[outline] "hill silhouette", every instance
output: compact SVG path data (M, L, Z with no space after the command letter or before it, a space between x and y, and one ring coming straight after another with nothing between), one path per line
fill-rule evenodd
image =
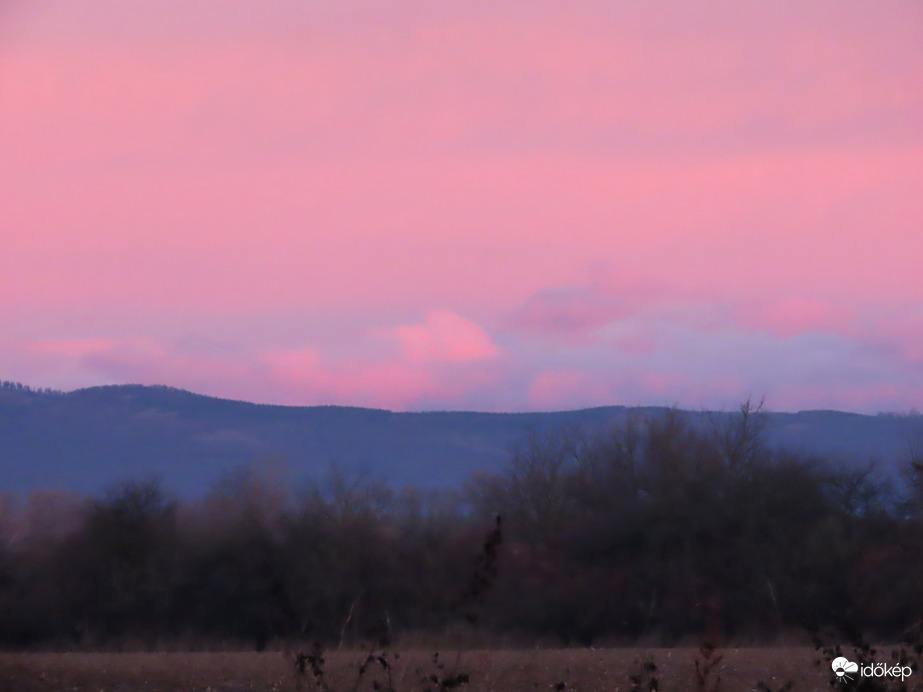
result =
M120 385L88 388L65 393L33 390L15 385L0 388L0 492L24 493L37 488L59 488L94 494L114 482L128 478L157 477L180 496L199 496L235 466L266 460L284 463L295 479L320 476L334 464L349 471L363 471L394 484L433 487L458 485L476 471L502 468L512 450L532 433L549 434L565 426L580 425L591 429L625 420L632 415L656 415L666 408L615 406L544 413L402 412L343 406L275 406L220 399L163 386ZM766 439L772 445L833 458L839 464L862 464L874 456L887 474L895 471L915 439L923 439L923 417L916 415L864 415L834 411L767 413ZM732 413L686 412L692 425L707 425Z

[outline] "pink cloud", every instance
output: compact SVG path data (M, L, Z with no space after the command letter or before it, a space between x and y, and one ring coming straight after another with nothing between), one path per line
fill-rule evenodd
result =
M462 363L490 359L499 355L501 351L479 326L450 312L442 310L429 310L422 324L401 326L377 332L381 337L393 339L397 343L404 357L411 362L440 361L454 363Z
M853 311L846 307L808 298L791 297L773 301L761 307L743 305L738 308L738 324L751 328L765 330L777 337L784 338L809 332L824 332L848 335L854 332L856 321Z
M343 403L357 402L379 406L405 408L423 401L437 402L459 400L473 391L496 384L498 373L496 362L503 352L477 324L444 310L428 310L422 323L375 330L367 336L372 342L394 344L397 348L396 353L380 353L364 359L325 356L315 348L263 352L260 361L269 367L271 380L286 393L286 400L295 403L317 403L328 401Z
M263 354L262 359L270 368L269 376L274 384L277 393L285 403L300 404L334 403L401 408L405 408L423 396L435 393L439 387L431 374L424 369L391 363L349 363L322 361L314 350L302 352L293 351Z
M275 400L298 405L333 403L403 409L413 408L423 402L442 406L463 400L468 395L486 391L497 384L497 372L490 369L484 370L472 365L447 365L438 363L340 361L328 359L317 361L312 368L313 354L303 361L294 353L270 354L263 355L263 361L271 366L269 376L273 387Z

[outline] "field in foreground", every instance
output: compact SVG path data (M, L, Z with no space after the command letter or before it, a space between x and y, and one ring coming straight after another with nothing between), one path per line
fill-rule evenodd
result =
M279 652L251 653L82 653L0 654L0 690L7 692L69 691L116 692L281 692L317 689L309 672L303 678L296 673L292 659ZM605 650L484 650L442 654L446 672L464 672L470 676L470 684L461 688L470 692L503 692L558 689L585 692L627 692L632 688L628 676L639 671L641 658L650 656L656 663L661 692L690 692L696 689L694 660L702 655L695 649L609 649ZM826 665L815 665L816 652L809 647L730 649L721 651L723 658L715 667L711 677L720 676L722 690L748 692L761 680L777 691L788 680L795 681L794 692L817 692L830 689L831 674ZM374 679L385 682L380 666L366 674L356 687L357 669L368 653L343 651L326 653L325 674L331 690L370 690ZM438 672L431 652L410 651L393 660L393 685L400 692L425 690L423 677Z

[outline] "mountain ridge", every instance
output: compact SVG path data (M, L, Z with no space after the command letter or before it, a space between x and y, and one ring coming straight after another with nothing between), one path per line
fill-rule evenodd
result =
M163 385L106 385L62 392L4 385L0 390L0 492L26 493L41 488L57 488L95 494L116 481L142 477L159 477L169 489L184 497L202 494L227 472L241 465L266 460L285 463L295 479L321 476L333 463L349 471L363 470L392 484L437 487L459 485L476 471L498 471L530 433L551 434L568 425L592 428L624 422L630 416L662 415L669 407L615 405L563 411L531 412L428 411L407 412L339 405L291 406L219 398ZM862 464L877 456L885 473L895 475L910 446L923 439L923 416L907 414L867 415L836 410L766 413L768 444L809 454L826 456L846 465ZM704 425L732 416L732 412L682 411L692 425Z

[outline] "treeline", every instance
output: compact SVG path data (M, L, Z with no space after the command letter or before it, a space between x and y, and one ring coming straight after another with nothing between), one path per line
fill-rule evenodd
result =
M122 483L96 499L46 491L0 505L0 646L65 648L251 645L259 649L276 641L307 638L335 646L419 634L441 635L460 624L525 643L542 637L569 644L652 642L672 644L687 638L770 641L795 629L848 625L882 637L896 637L918 623L923 609L923 537L918 489L923 466L909 457L906 490L898 495L868 470L856 471L765 447L760 431L761 412L747 402L733 421L704 430L689 426L679 412L598 431L571 430L531 441L514 454L503 473L477 476L456 492L424 494L332 470L323 482L291 491L283 480L251 468L238 469L200 500L179 502L153 481Z
M28 394L43 395L62 395L62 391L49 388L34 388L15 381L2 380L0 383L0 392L7 391L11 391Z
M870 466L858 469L767 447L763 442L761 409L746 401L735 418L705 430L688 427L679 411L587 437L578 431L535 442L516 455L505 474L475 479L471 497L481 516L500 510L510 519L512 547L495 595L497 623L587 644L602 639L629 642L651 635L669 645L690 637L723 640L771 641L796 630L839 629L895 637L918 625L923 611L923 538L919 496L923 466L910 454L899 492Z

